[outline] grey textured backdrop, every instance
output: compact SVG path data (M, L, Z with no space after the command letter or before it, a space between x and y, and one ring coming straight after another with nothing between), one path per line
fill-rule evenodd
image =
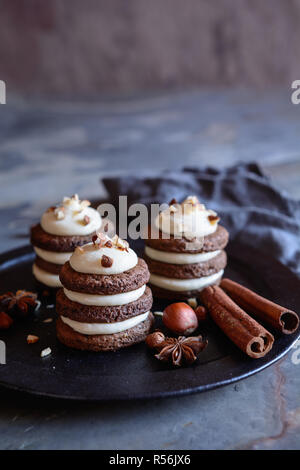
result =
M299 78L300 50L298 46L300 39L300 0L294 0L136 0L50 0L0 0L0 77L6 81L10 90L40 93L73 93L89 94L102 91L125 91L145 89L209 85L250 85L267 87L280 84L288 85L293 80Z

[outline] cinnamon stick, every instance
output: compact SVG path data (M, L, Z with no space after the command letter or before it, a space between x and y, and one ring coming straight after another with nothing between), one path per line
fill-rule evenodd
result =
M258 323L244 311L218 286L210 286L201 291L200 297L203 303L208 309L213 320L222 330L236 346L252 358L260 358L266 355L272 348L274 341L273 335L266 330L263 326Z
M280 333L289 334L294 333L297 329L299 325L299 317L295 312L279 305L259 295L247 288L229 279L223 279L220 286L225 290L234 301L248 312L263 322L282 332Z

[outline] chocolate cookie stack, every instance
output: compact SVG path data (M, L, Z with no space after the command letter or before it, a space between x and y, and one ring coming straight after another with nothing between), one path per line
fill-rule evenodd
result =
M153 293L157 297L175 300L183 300L197 296L202 289L209 285L218 284L222 277L227 262L227 258L224 249L228 242L228 233L226 229L218 224L219 218L214 211L208 210L201 204L195 196L190 196L179 205L176 200L172 200L167 209L161 212L155 220L154 225L149 227L145 250L145 258L151 274L150 281Z
M44 288L55 288L62 287L59 278L59 273L63 264L70 258L75 248L91 241L93 236L101 228L102 222L101 217L97 210L90 208L90 202L86 200L80 201L77 194L72 197L65 197L60 205L51 207L42 215L41 222L31 228L31 242L37 255L33 267L33 274L40 285Z
M57 335L59 340L67 346L78 349L85 350L100 351L115 350L135 344L144 340L150 331L153 321L153 316L150 310L152 306L152 294L150 288L146 286L150 275L145 261L138 258L136 254L127 243L116 235L111 239L102 233L94 237L93 242L76 249L69 261L64 264L59 277L64 288L58 291L56 306L59 317L57 324Z

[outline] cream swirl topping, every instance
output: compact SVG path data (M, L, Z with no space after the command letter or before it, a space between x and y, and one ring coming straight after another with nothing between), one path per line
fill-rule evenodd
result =
M218 224L219 218L215 212L211 210L207 210L203 204L200 204L196 196L189 196L180 205L176 202L160 213L155 220L155 226L164 233L173 235L178 238L184 236L189 239L196 237L203 237L215 232Z
M138 261L138 258L135 252L131 249L127 243L116 236L112 239L103 234L99 234L98 239L91 243L76 248L70 259L70 264L73 269L78 272L92 274L109 275L118 274L129 270L136 266Z
M60 205L48 209L42 216L41 221L41 225L44 231L50 234L61 236L66 235L68 236L77 235L81 236L90 234L100 229L102 222L101 216L98 211L90 207L90 202L86 200L80 201L77 194L71 197L65 197Z

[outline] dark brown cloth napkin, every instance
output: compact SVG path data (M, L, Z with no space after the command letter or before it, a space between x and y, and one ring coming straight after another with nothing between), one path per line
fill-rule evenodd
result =
M188 195L197 195L200 201L209 208L217 211L221 218L221 223L229 230L231 239L252 246L265 253L271 255L300 275L300 202L292 199L277 189L263 173L257 163L241 164L221 170L212 168L184 168L179 171L170 171L133 175L123 175L119 177L105 178L102 181L112 200L117 207L119 195L128 195L128 205L134 202L142 202L146 204L168 202L174 197L180 201Z

